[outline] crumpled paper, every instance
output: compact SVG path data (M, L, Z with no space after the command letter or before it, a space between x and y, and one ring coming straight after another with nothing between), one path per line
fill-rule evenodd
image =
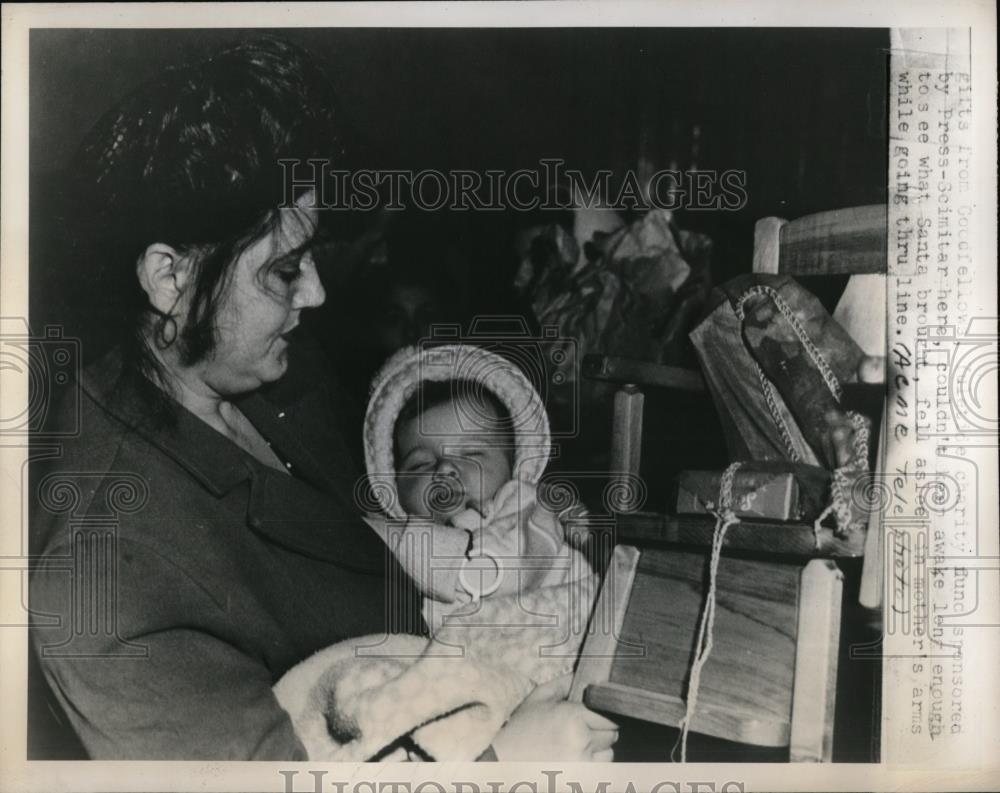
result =
M596 234L582 245L586 255L582 264L578 263L579 243L559 225L548 226L535 236L513 283L527 298L540 325L557 327L561 338L574 345L576 356L566 355L555 380L564 392L578 387L585 399L606 389L606 385L589 381L577 384L577 362L590 352L662 363L676 363L682 356L685 336L695 316L699 314L710 289L710 241L705 235L678 230L669 210L653 210L629 225L609 234ZM561 393L559 388L549 391L558 408Z

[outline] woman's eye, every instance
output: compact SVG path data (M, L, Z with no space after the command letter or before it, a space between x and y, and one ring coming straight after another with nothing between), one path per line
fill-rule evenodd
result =
M297 264L294 268L290 267L280 267L276 272L277 276L286 284L291 284L300 276L301 270Z
M302 274L302 255L286 255L275 260L271 265L268 271L268 275L278 279L283 284L288 286L295 282Z

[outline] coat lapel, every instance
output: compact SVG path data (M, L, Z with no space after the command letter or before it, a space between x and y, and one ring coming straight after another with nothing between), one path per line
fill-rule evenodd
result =
M326 402L325 389L298 390L302 378L292 378L280 388L251 394L239 400L237 405L283 458L292 464L293 476L271 469L176 403L176 422L171 428L151 425L142 402L128 378L123 378L120 355L113 353L86 371L81 385L99 404L167 454L216 497L223 498L242 482L251 481L245 519L250 528L282 546L308 556L368 572L384 572L386 548L355 506L353 492L357 478L349 452L338 429L331 424L332 409Z
M247 523L251 529L287 549L313 558L331 562L343 567L371 573L384 573L387 549L372 529L354 511L346 511L324 493L295 477L286 475L261 465L253 473L247 510Z
M291 473L339 500L344 508L359 512L355 504L354 492L359 476L341 434L329 421L330 405L323 405L324 395L322 391L303 394L292 400L275 401L270 394L266 397L259 393L252 394L240 401L239 408L272 445L279 457L291 464Z

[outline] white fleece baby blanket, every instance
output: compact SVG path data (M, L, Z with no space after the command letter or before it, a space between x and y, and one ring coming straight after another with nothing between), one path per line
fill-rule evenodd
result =
M432 639L410 635L372 636L344 641L319 652L290 670L274 687L275 696L288 714L312 761L474 760L486 750L503 724L534 687L573 670L596 594L597 577L593 575L575 582L482 601L452 615Z

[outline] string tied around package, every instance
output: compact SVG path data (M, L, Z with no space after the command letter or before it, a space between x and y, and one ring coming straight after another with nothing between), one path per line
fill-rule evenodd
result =
M738 461L728 465L721 478L718 505L706 505L716 519L713 535L709 568L709 584L695 642L695 654L690 673L686 701L686 713L680 724L680 735L671 752L672 761L680 745L680 762L686 762L688 733L697 705L702 670L712 650L716 602L717 577L723 543L730 527L740 522L733 509L733 484L736 473L743 463Z

